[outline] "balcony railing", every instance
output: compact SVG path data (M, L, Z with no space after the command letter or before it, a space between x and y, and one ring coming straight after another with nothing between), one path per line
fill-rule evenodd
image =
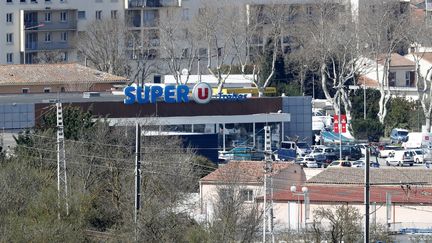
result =
M27 52L36 51L55 50L60 50L73 49L74 47L71 43L67 42L29 42L27 43L26 44L26 50Z
M40 22L42 23L36 22L25 22L25 30L28 31L46 31L65 30L76 30L77 28L77 21L69 21L65 22Z
M138 8L151 7L149 8L156 7L180 7L180 1L178 0L129 0L128 4L128 8Z

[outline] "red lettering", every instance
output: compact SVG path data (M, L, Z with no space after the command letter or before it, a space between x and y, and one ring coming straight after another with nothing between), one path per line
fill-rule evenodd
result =
M208 88L198 88L198 97L199 99L203 99L203 100L208 98L209 91ZM203 95L203 91L204 89L204 93Z

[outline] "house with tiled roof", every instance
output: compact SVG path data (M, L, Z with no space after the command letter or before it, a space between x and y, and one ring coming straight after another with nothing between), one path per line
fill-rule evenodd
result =
M405 59L406 58L418 64L418 66L420 73L420 78L426 78L427 80L431 80L432 78L432 48L430 47L422 47L421 45L417 44L415 45L409 49L409 53L405 55Z
M220 166L217 170L202 178L199 183L200 187L200 205L201 211L209 221L213 220L213 213L215 206L225 194L234 195L241 201L247 204L254 204L257 197L263 196L264 176L264 170L265 162L261 161L232 161L224 165ZM269 189L272 184L274 192L281 190L291 185L300 185L306 182L306 176L301 166L291 163L273 163L272 172L268 172L267 183ZM272 178L270 181L270 174Z
M103 72L75 63L65 63L61 64L56 64L6 65L0 65L0 94L42 93L73 92L83 92L87 91L104 92L109 91L117 85L124 85L128 82L127 78L114 75Z
M392 53L390 58L388 78L389 89L393 96L399 96L409 99L417 100L418 98L415 76L415 62L414 62L408 58L397 53ZM366 58L361 62L364 67L360 69L361 71L357 80L357 87L363 87L377 89L384 76L385 57L383 56L377 60L374 60ZM378 72L376 67L376 66L378 66Z
M432 216L424 212L432 212L432 170L423 168L402 169L389 167L390 168L371 168L370 173L370 213L370 222L383 224L389 226L389 230L396 231L402 228L410 227L421 228L432 227ZM302 187L307 187L307 193L303 193L299 185L296 189L296 193L291 192L290 188L288 187L273 194L274 213L277 229L294 229L307 227L313 220L314 211L320 207L331 208L340 205L348 205L358 209L364 215L364 170L357 168L329 168L309 179ZM257 201L262 203L262 197Z

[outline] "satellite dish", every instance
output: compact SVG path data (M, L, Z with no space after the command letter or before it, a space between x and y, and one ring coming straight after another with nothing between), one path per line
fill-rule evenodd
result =
M181 73L183 74L181 75L188 75L189 74L189 70L185 68L186 69L182 69Z

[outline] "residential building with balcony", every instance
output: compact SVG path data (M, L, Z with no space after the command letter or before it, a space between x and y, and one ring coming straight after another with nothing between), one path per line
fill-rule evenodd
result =
M123 18L124 8L124 2L120 0L76 0L70 1L62 0L9 0L0 2L0 24L2 27L0 30L0 64L30 64L42 62L77 61L76 44L79 31L85 31L86 25L95 19L108 17L115 18Z

